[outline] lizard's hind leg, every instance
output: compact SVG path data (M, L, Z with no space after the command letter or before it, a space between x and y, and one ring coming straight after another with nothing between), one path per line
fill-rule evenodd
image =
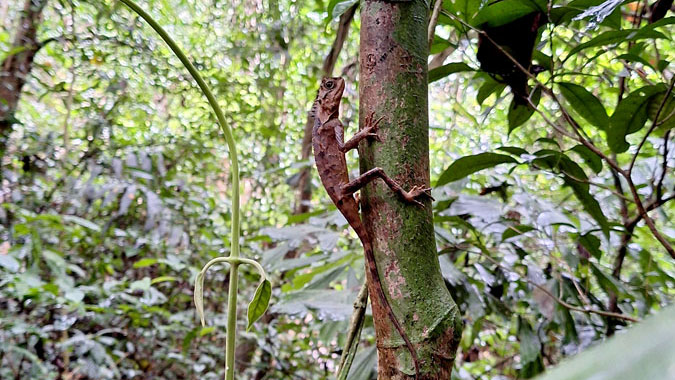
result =
M343 185L342 188L343 194L350 195L361 189L367 184L375 179L380 178L385 182L390 189L396 193L408 203L413 203L419 206L423 207L423 204L416 199L426 197L433 200L430 193L431 188L426 188L422 186L414 186L410 191L406 191L395 181L388 176L386 174L382 168L376 167L364 173L348 183Z

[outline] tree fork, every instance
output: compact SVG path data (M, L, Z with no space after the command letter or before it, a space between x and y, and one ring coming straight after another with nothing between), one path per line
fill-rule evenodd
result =
M395 2L361 0L360 65L360 126L371 112L378 118L383 117L378 132L383 141L374 143L362 142L359 147L360 167L362 173L374 167L381 167L405 188L429 183L429 143L427 78L428 36L428 5L422 0ZM462 324L459 312L444 282L437 256L430 200L426 201L424 208L404 204L380 181L373 181L362 190L362 208L365 224L372 239L383 287L396 313L416 348L422 369L422 379L449 379L461 334ZM376 298L372 299L378 350L378 379L414 379L414 367L408 350L389 319L383 307ZM370 291L374 292L372 278L368 278Z

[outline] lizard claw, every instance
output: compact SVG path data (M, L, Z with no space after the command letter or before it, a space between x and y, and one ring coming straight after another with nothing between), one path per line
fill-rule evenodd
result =
M411 190L406 193L405 197L408 202L413 203L421 207L425 206L416 199L420 198L427 198L433 201L435 200L431 195L431 188L426 188L422 186L416 186L418 185L412 187Z
M374 120L374 112L371 113L371 114L366 117L364 130L366 130L367 135L365 136L370 137L372 137L376 139L376 141L380 142L382 141L377 132L379 125L380 121L384 118L382 117L378 118L380 119Z

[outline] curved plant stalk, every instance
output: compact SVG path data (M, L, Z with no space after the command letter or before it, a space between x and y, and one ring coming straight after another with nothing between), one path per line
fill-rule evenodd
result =
M247 264L254 265L261 274L261 281L253 299L249 305L248 316L248 329L266 311L271 293L271 286L263 269L257 262L249 259L239 258L240 252L239 240L240 236L240 190L238 160L235 140L215 97L193 64L171 37L153 18L132 0L119 0L141 17L157 32L189 72L207 99L215 114L228 146L232 181L232 202L231 247L229 257L216 258L207 263L197 277L195 287L195 303L202 322L204 324L203 309L203 281L206 270L212 265L218 262L228 262L230 266L230 281L228 293L228 301L226 353L226 380L234 380L234 359L236 336L238 270L239 264Z
M350 326L346 342L338 367L337 380L346 380L348 375L358 348L362 329L364 324L367 304L368 302L368 290L367 283L364 282L354 303L354 309L350 321Z

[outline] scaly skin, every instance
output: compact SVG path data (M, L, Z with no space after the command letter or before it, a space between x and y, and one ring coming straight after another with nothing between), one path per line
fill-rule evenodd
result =
M401 336L410 352L415 367L416 379L420 377L420 368L415 348L397 318L383 290L373 251L372 242L359 216L359 205L353 194L371 181L380 178L407 203L423 206L416 198L430 197L429 188L415 186L408 192L404 191L399 184L387 176L381 168L373 168L352 181L349 178L345 155L346 152L357 147L360 141L367 138L379 139L376 132L379 120L374 120L372 115L366 118L366 125L350 141L344 142L344 128L339 119L339 107L345 85L343 78L323 78L314 106L315 118L312 139L315 161L321 180L329 196L357 234L363 245L367 267L370 273L376 293L396 329Z

